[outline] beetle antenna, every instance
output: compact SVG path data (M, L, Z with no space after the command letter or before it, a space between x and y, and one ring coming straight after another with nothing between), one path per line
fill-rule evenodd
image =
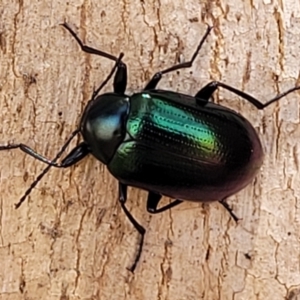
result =
M30 194L33 189L35 188L38 183L48 172L52 166L51 164L56 163L56 162L61 156L75 136L79 133L80 133L80 128L75 129L72 133L55 157L51 162L35 179L30 186L25 192L23 196L21 198L18 203L15 204L15 208L18 209ZM108 82L110 80L125 54L121 52L112 69L106 78L97 89L93 92L92 96L87 105L92 102L101 90Z

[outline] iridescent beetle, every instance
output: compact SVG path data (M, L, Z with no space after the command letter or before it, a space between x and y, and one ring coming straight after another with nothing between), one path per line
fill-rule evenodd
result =
M124 212L141 236L139 247L135 260L130 270L133 272L140 258L144 240L145 230L134 218L126 208L127 186L132 186L148 191L147 208L149 213L159 213L178 205L184 200L193 201L219 201L230 213L233 218L238 220L224 200L239 191L251 182L263 163L263 153L261 143L257 134L251 123L238 113L220 105L208 101L219 86L224 88L245 99L258 109L262 109L292 92L300 89L300 87L295 87L275 97L264 104L251 96L224 83L213 81L202 88L193 96L166 90L157 90L156 87L163 75L181 69L191 67L198 53L213 27L208 27L190 61L184 63L180 63L155 74L142 91L129 96L125 93L127 82L127 66L122 62L123 52L117 57L107 53L84 45L71 28L66 24L61 24L76 40L84 52L98 55L115 61L115 65L108 77L94 93L87 105L82 116L79 128L74 131L52 162L24 144L10 144L0 147L0 151L18 148L37 159L48 164L47 168L37 177L16 206L19 207L31 191L52 166L63 168L70 167L90 154L105 164L110 172L119 181L119 201ZM71 141L80 132L84 140L77 146L59 163L57 162ZM114 73L113 93L98 94ZM158 208L162 195L176 199L168 205Z

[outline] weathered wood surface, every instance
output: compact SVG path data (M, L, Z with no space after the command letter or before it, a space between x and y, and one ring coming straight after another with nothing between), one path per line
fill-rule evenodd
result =
M132 213L147 230L142 257L134 275L127 271L136 253L138 236L122 212L117 200L117 183L100 163L90 157L70 169L62 170L52 169L17 211L14 205L37 175L45 166L17 150L1 152L0 183L0 299L150 299L213 299L296 299L300 285L300 207L299 144L300 138L299 111L300 93L296 93L258 113L254 107L230 93L220 90L215 96L215 101L239 111L255 125L262 139L266 155L262 170L253 183L228 201L241 220L237 225L218 203L207 205L187 202L168 212L152 217L145 212L145 192L130 189L128 205ZM208 24L215 26L192 69L172 74L161 82L160 87L193 94L211 80L219 80L253 94L264 102L278 93L299 84L300 56L300 7L298 1L241 1L233 0L211 1L200 0L170 1L95 1L16 1L0 0L0 96L1 144L23 141L51 159L81 119L80 115L93 90L107 75L113 63L101 58L82 53L74 40L59 24L66 20L87 44L118 55L123 50L129 70L128 90L132 92L144 86L154 72L172 65L176 61L189 59ZM112 89L110 84L104 90Z

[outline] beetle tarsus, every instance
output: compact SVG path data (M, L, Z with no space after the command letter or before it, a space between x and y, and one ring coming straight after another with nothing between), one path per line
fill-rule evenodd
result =
M86 45L84 45L84 44L77 35L71 28L67 23L62 23L61 26L62 26L69 31L69 32L77 42L79 45L82 51L91 54L93 54L107 58L116 62L118 61L118 59L117 57L113 55L98 49L93 48Z
M134 218L128 210L125 205L127 198L127 185L123 184L119 182L119 200L122 208L125 214L134 227L139 233L141 237L139 244L139 246L134 262L130 268L126 268L131 272L134 273L134 271L140 259L143 247L144 241L144 237L146 232L145 228L140 225Z
M219 202L228 212L235 222L237 222L241 219L239 218L234 214L233 210L224 199L224 200L219 201Z
M155 73L144 89L145 90L150 90L155 89L162 77L162 75L181 69L188 68L192 67L192 65L199 52L208 36L213 27L209 26L208 26L206 31L204 35L200 41L197 47L197 48L193 54L192 58L188 61L183 63L180 63L166 69L159 72Z

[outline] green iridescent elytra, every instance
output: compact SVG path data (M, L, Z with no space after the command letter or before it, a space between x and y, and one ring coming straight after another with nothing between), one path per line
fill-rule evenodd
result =
M195 98L173 92L157 90L138 93L131 96L129 102L129 110L126 122L126 134L109 163L107 164L110 171L119 181L127 185L135 186L150 191L176 198L197 201L210 201L222 199L238 191L250 182L262 163L262 153L261 144L252 126L244 117L233 111L213 103L207 103L202 107L195 102Z

